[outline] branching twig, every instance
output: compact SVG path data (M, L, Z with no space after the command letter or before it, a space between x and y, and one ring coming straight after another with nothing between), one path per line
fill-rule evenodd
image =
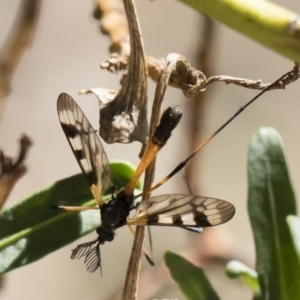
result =
M169 85L181 89L186 97L193 97L201 92L205 91L207 87L216 82L224 82L227 84L233 84L241 86L247 88L259 90L263 90L273 84L271 83L264 83L260 80L254 80L234 77L225 75L212 76L208 78L200 71L193 68L189 62L181 55L177 63L176 69L172 73ZM163 62L147 57L147 61L148 65L149 75L153 80L157 79L162 71L163 67ZM275 86L272 86L270 90L279 89L284 89L286 85L291 83L298 79L297 75L285 83L284 85L280 83ZM151 67L149 64L150 61Z
M218 75L207 78L204 70L201 71L194 69L186 59L183 57L178 61L176 69L172 73L169 83L169 85L181 89L186 97L192 97L199 93L204 91L211 84L217 82L224 82L227 84L235 84L246 88L262 90L268 87L271 83L262 83L262 80L253 80L224 75ZM122 23L122 30L116 28L116 26L105 26L105 33L109 35L112 41L111 56L107 61L101 64L101 68L114 72L126 69L128 57L127 53L128 49L128 33L126 30L127 27ZM273 4L264 1L263 6L270 7L274 13L278 17L282 14L287 18L286 20L290 26L285 26L285 32L286 38L290 38L298 44L297 53L300 53L300 16L297 20L297 16L290 12L286 12L283 8L275 9ZM146 61L148 76L156 82L157 82L164 68L165 62L162 60L154 58L150 56L145 56ZM102 12L105 19L102 18L102 27L106 24L113 24L117 4L119 0L109 0L110 6L106 5ZM196 1L195 3L189 1L190 5L210 13L215 17L224 17L222 9L218 14L218 5L210 3L207 7L201 5L202 2ZM229 10L232 5L239 12L242 6L241 0L236 0L229 4L225 1L219 1L224 8ZM254 20L259 23L253 26L258 26L260 21L257 14L259 10L254 4L249 2L250 7L246 6L249 10L254 16ZM285 87L280 85L272 87L272 89L280 89ZM122 15L122 10L118 9L118 14ZM271 34L266 27L266 35ZM269 10L265 10L260 13L268 12L270 16ZM247 28L247 20L243 20ZM107 2L104 0L98 0L100 2ZM276 35L276 42L279 36ZM239 16L243 16L240 12ZM239 26L238 30L243 26ZM209 9L217 7L216 9ZM260 36L256 34L255 37Z
M235 0L231 1L219 0L204 1L194 0L180 0L185 3L200 13L220 22L243 34L257 42L277 52L293 61L300 62L300 17L299 15L269 1L253 0ZM120 43L126 41L126 32L114 31L109 32L109 26L107 33L110 35L114 45L116 40L113 36L112 33L118 32L119 47L110 47L116 49L124 47ZM114 13L109 18L109 14L105 14L108 18L107 23L112 24L116 22ZM118 0L109 0L114 3L114 7L117 6ZM113 51L120 54L125 51ZM97 0L100 2L108 0Z
M25 159L29 149L32 143L28 136L24 135L20 138L20 148L19 155L15 161L10 157L6 156L0 149L0 210L1 210L7 198L15 184L26 172L26 168L24 164Z

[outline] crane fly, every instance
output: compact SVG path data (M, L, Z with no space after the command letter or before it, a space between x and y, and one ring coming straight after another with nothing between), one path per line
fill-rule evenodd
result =
M171 226L179 227L196 232L201 232L202 227L208 227L222 224L231 219L235 213L235 209L233 205L226 201L214 198L193 195L175 194L169 194L151 197L134 208L134 200L141 195L134 196L133 191L141 175L171 135L171 131L175 128L181 117L181 113L174 107L168 108L162 116L161 120L154 133L150 138L148 145L140 162L132 178L125 188L115 194L115 190L111 177L108 159L99 137L78 105L68 94L63 93L58 96L57 106L58 114L61 125L75 157L86 178L92 193L97 203L97 207L85 207L57 206L61 209L73 211L78 211L96 208L100 210L101 224L96 230L98 237L93 241L79 245L72 251L71 259L77 259L85 257L84 262L89 272L94 272L101 267L100 245L113 240L116 229L127 224L128 226L136 225ZM110 201L104 203L103 196L109 191L112 196ZM129 214L132 209L137 210L133 217L129 218Z

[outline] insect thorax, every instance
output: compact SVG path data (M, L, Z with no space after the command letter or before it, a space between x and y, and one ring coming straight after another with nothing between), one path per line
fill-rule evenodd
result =
M105 230L109 231L113 231L118 228L126 224L126 221L130 211L130 206L128 202L127 204L126 198L119 198L117 195L117 198L112 200L107 203L104 204L101 208L101 219L102 223L101 227Z

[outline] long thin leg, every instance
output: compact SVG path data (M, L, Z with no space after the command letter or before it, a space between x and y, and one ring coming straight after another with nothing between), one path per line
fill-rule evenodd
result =
M93 210L99 210L99 206L92 206L94 207L86 206L63 206L59 205L61 206L53 206L50 208L57 209L68 211L76 211Z
M185 167L188 162L211 140L229 124L239 115L250 105L263 94L269 90L276 85L280 84L281 82L283 86L291 80L295 76L299 76L299 67L300 66L296 65L293 70L288 72L282 76L253 98L249 101L243 106L230 118L222 125L212 134L208 137L198 146L194 150L187 158L174 168L172 172L160 181L145 193L142 193L135 196L137 198L143 196L152 192L156 189L162 185L176 174Z
M151 227L149 226L147 226L147 229L149 238L150 252L150 253L151 256L149 257L153 257L153 245L152 240Z
M148 253L146 249L145 250L144 246L142 251L145 257L151 266L154 266L154 262L151 257ZM133 235L134 237L135 235L135 231L132 227L132 226L127 224L128 227L130 231Z

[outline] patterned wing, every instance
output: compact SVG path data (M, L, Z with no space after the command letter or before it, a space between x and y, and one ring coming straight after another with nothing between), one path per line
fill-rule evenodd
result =
M103 204L102 196L112 185L109 164L106 154L98 136L88 120L78 105L68 94L63 93L59 95L57 103L57 109L59 118L61 125L69 143L77 161L83 173L85 174L93 195L97 202L100 208Z
M191 227L206 227L218 225L228 221L235 215L235 209L233 205L226 201L218 199L193 195L171 194L173 195L163 195L151 198L146 201L141 202L134 217L126 222L131 225L148 225L171 226L176 226L188 229Z

